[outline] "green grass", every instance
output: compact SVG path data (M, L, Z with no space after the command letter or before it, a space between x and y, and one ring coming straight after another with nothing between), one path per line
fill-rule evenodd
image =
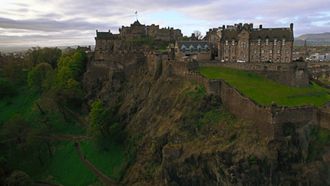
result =
M120 144L111 143L109 147L109 150L100 150L94 143L90 141L87 141L80 144L83 152L86 156L86 158L94 164L98 169L111 178L115 180L119 180L122 175L123 172L125 167L126 158L125 153L125 149L124 147L119 145Z
M53 177L53 180L57 183L64 184L62 185L68 186L72 185L73 186L83 186L91 184L97 182L97 177L81 162L72 142L63 142L56 146L56 150L53 158L51 159L46 171L41 176L45 178L49 177Z
M45 165L41 166L35 154L15 154L9 157L9 165L15 169L22 170L27 173L35 180L46 180L49 182L63 185L68 186L84 186L89 185L98 181L96 177L80 160L78 154L75 149L73 142L58 142L53 148L54 152L52 158L48 157L48 154L45 154L43 160L44 164Z
M200 67L200 73L204 76L210 79L222 79L240 91L241 93L262 105L270 105L273 103L283 106L299 106L308 105L321 106L330 101L330 90L322 87L314 83L306 87L301 88L284 85L268 79L254 73L234 69L219 67Z

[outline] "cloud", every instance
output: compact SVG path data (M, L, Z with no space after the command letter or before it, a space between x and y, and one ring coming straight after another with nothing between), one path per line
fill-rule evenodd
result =
M325 32L330 30L330 11L328 8L330 4L329 0L289 0L278 0L274 1L266 0L252 0L248 1L244 0L205 0L207 1L193 0L180 1L174 0L133 0L129 1L115 0L79 0L25 0L23 4L17 0L4 0L0 13L0 36L2 41L14 43L23 39L27 44L29 40L37 41L44 41L49 38L56 43L70 43L74 37L74 42L87 41L93 43L93 39L95 35L95 29L104 30L110 29L114 32L118 32L118 28L122 25L128 25L135 20L134 12L139 11L139 21L149 24L154 23L163 26L171 26L182 29L185 34L189 34L194 30L206 31L212 27L218 27L224 24L233 24L239 22L243 22L254 23L255 25L262 24L266 27L288 27L291 22L295 22L295 35L307 33ZM11 33L14 29L16 33Z
M75 19L62 21L58 21L50 19L47 19L45 14L44 18L38 19L20 20L16 20L5 18L1 18L0 16L0 28L17 29L33 30L49 32L71 30L93 30L98 27L105 28L109 27L105 24L102 25Z

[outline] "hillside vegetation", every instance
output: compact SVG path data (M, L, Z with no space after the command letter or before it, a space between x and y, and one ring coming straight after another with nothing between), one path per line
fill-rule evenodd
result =
M261 105L270 105L273 103L283 106L299 106L308 105L321 106L330 101L330 90L322 87L314 83L311 84L307 87L300 88L287 86L274 81L268 79L254 73L240 70L221 67L200 67L200 73L204 76L211 79L222 79L233 86L238 90L244 95L250 98L255 101Z
M127 159L125 143L117 143L116 136L106 136L104 140L110 141L101 147L92 134L88 134L89 123L88 113L81 111L83 94L81 82L82 75L85 71L86 55L83 51L75 50L61 55L61 50L47 48L41 49L37 48L30 51L22 59L11 56L4 58L5 63L0 68L0 119L0 185L21 185L28 186L35 182L45 182L50 184L71 185L88 185L99 183L99 179L81 160L75 147L77 143L81 143L81 150L84 155L94 166L113 180L119 180L123 173ZM16 179L16 176L24 176L24 179Z

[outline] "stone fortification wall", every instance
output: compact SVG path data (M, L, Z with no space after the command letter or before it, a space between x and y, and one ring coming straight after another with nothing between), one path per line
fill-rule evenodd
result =
M238 91L222 80L218 82L221 83L221 88L219 94L223 103L228 110L233 114L238 117L246 120L253 121L257 126L261 133L262 134L272 138L274 137L274 130L272 122L272 118L271 109L268 107L264 107L257 104L248 98L244 96Z
M319 110L319 123L321 128L324 128L330 130L330 109L323 108Z
M237 117L246 120L254 122L262 134L270 138L274 138L283 135L283 125L290 124L312 124L320 126L320 127L330 129L330 109L320 109L312 106L292 107L285 107L273 105L271 106L262 106L240 93L238 90L231 86L223 80L210 80L202 76L193 70L194 64L187 62L168 61L166 57L159 57L158 59L154 58L151 60L147 60L149 68L148 70L157 71L155 68L160 65L158 63L160 62L164 72L170 71L169 75L173 76L174 75L182 77L191 80L193 80L204 86L209 94L219 95L220 96L224 106L233 114ZM273 64L269 67L275 68Z

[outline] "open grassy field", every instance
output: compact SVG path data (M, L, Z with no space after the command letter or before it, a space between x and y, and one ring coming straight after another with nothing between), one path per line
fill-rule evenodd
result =
M254 73L244 71L240 70L221 67L200 67L200 73L204 76L211 79L222 79L240 91L241 93L262 105L270 105L273 103L283 106L297 106L308 105L321 106L330 101L330 90L319 86L317 84L313 83L307 87L300 88L287 86L268 79Z

